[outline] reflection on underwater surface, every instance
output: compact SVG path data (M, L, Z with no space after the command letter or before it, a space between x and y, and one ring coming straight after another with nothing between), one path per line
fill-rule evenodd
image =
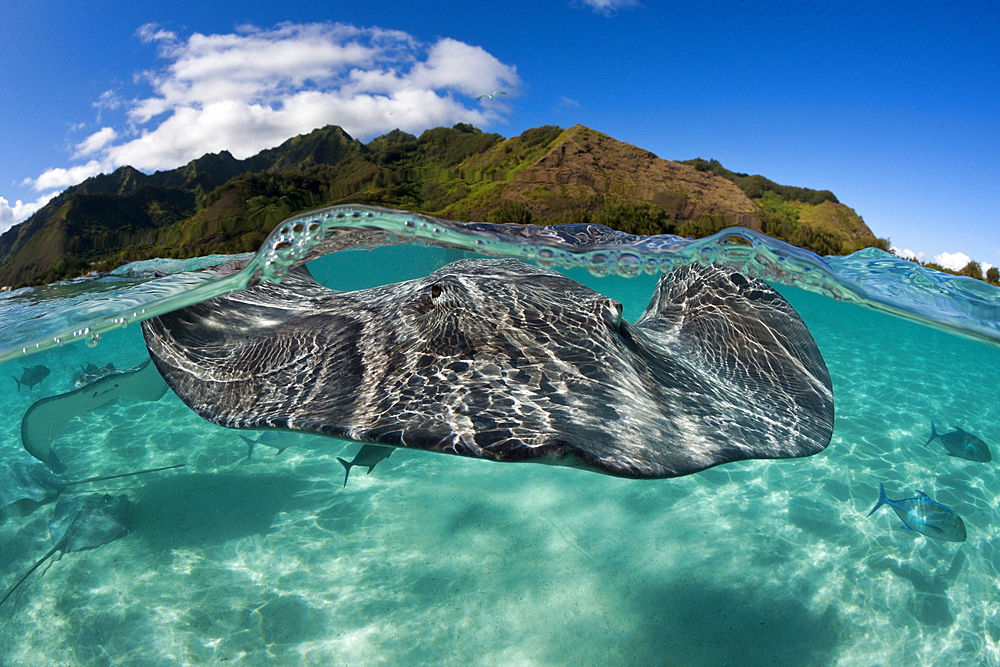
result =
M1000 664L998 476L994 465L950 457L942 446L925 447L932 421L975 434L996 447L1000 409L994 395L1000 348L780 284L777 288L799 312L824 356L835 389L837 423L828 449L807 459L739 461L675 480L629 481L566 468L501 464L401 449L343 488L341 457L350 461L360 445L315 436L281 433L249 458L240 434L197 418L172 392L152 403L123 399L72 419L51 443L74 478L186 462L181 472L106 482L92 491L128 495L133 504L131 534L91 551L74 552L36 572L0 610L0 665L95 664L444 664L875 665ZM148 357L137 326L105 334L97 347L64 346L3 364L0 460L22 459L21 417L38 398L70 391L82 365L134 368ZM469 253L438 248L395 246L337 253L309 265L315 275L335 288L353 289L418 277ZM879 482L903 498L921 490L962 516L969 534L965 543L941 542L903 531L890 511L864 517L877 499ZM49 549L50 506L0 523L0 588L4 588ZM574 268L570 277L622 302L625 318L633 322L647 302L657 276L598 278ZM30 391L8 377L40 363L52 373Z

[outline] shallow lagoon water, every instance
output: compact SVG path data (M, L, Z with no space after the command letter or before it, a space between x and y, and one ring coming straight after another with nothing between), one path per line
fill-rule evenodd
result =
M926 446L931 418L943 429L963 428L982 437L1000 457L1000 407L995 396L999 346L790 286L775 285L803 317L824 356L834 384L837 425L827 450L804 459L729 463L688 477L653 481L625 480L568 468L528 464L504 464L398 449L369 475L355 468L345 489L338 457L351 458L359 444L288 433L273 442L286 451L258 445L251 460L237 432L205 423L170 393L154 404L123 400L73 420L53 443L71 476L82 477L185 462L182 470L104 483L82 492L128 493L135 506L129 535L91 551L70 553L42 568L0 608L0 665L111 664L358 665L387 664L554 665L1000 665L1000 517L997 466L948 457L939 442ZM71 390L81 364L135 366L148 356L137 325L104 333L98 345L64 344L6 362L0 376L20 375L22 366L44 363L53 372L31 391L0 381L0 458L24 460L19 418L38 398ZM316 276L334 288L351 289L415 277L468 254L461 249L400 245L336 252L309 265ZM866 519L881 481L892 498L910 497L921 489L962 515L970 536L965 543L943 543L899 529L899 520L885 507ZM46 529L53 505L0 523L0 586L6 588L51 546ZM656 276L597 278L582 269L568 269L569 276L621 301L632 322L647 304Z

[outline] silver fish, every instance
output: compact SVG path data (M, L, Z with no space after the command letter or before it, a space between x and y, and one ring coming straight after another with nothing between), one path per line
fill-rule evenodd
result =
M904 524L903 529L918 532L931 538L945 541L962 542L967 539L966 529L963 521L953 510L935 501L921 491L917 491L918 497L898 500L889 499L885 494L884 485L880 483L878 501L867 516L871 516L882 505L889 505Z
M930 438L925 444L929 446L933 440L939 439L951 456L977 462L990 462L992 457L988 445L978 437L959 428L952 432L941 434L937 432L934 422L932 421L932 430Z
M353 466L359 465L364 467L368 467L368 474L370 474L374 467L380 462L390 456L395 447L390 447L370 444L366 444L358 451L353 460L349 462L342 458L338 457L338 461L345 467L345 475L344 488L346 486L350 470Z
M24 369L22 376L19 380L16 376L12 376L17 383L19 392L22 385L26 385L30 391L32 389L50 374L50 369L43 365L36 365Z

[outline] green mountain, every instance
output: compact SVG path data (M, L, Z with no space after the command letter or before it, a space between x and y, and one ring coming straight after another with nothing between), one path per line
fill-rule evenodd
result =
M673 233L699 237L733 225L747 226L825 254L847 253L871 245L885 246L855 213L828 192L780 186L764 178L727 171L716 161L673 162L580 125L565 130L552 126L534 128L509 139L461 124L424 131L419 137L397 130L363 144L333 125L324 127L240 161L227 152L206 155L180 168L147 175L127 166L67 189L29 219L0 236L0 284L15 287L49 282L142 259L253 251L279 221L302 210L342 203L360 203L411 210L454 220L544 224L594 222L637 234Z

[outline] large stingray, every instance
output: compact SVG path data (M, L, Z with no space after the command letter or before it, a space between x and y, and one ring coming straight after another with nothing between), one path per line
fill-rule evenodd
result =
M335 292L316 283L304 270L292 271L281 285L263 284L205 301L144 322L143 333L154 363L176 394L199 415L224 427L302 430L377 444L431 450L499 461L532 461L573 466L624 477L657 478L688 474L725 462L744 459L797 457L822 451L831 439L834 409L830 377L816 344L793 308L765 282L722 267L683 266L662 276L642 317L633 325L622 319L622 305L558 273L510 259L456 261L421 279L353 292Z
M39 567L58 551L71 552L92 549L115 540L128 532L125 524L131 503L125 495L116 496L96 494L86 496L60 500L57 504L53 518L49 525L49 533L54 545L51 550L35 563L8 591L0 602L1 606L25 580Z
M63 394L43 398L30 406L22 419L22 444L29 453L57 472L62 472L63 467L50 444L72 418L96 409L122 397L129 397L139 400L156 401L166 393L167 387L148 359L137 367L123 370L113 370L84 386Z

